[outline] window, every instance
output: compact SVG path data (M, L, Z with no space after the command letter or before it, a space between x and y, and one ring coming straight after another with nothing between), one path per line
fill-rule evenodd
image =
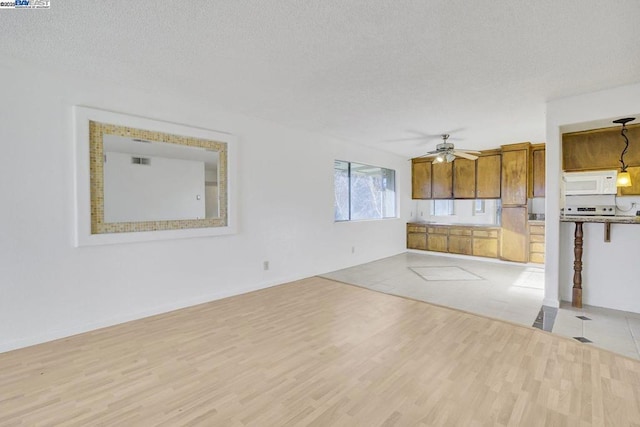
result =
M335 203L335 221L341 221L390 218L396 217L395 176L395 170L337 160L334 163Z
M435 216L447 216L454 215L454 200L434 200L433 202L431 215Z
M480 214L484 214L486 213L485 206L485 200L477 199L476 198L474 205L474 214L476 215Z

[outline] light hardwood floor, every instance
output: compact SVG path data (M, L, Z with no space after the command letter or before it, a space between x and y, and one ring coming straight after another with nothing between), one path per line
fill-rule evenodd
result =
M312 278L128 323L0 355L0 425L92 425L321 426L512 425L535 426L640 425L640 362L533 329L317 278Z

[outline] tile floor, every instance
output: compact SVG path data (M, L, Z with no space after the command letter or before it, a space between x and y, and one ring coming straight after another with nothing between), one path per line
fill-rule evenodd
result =
M630 313L595 307L573 308L564 302L558 310L542 306L544 287L544 269L535 265L526 265L411 252L320 275L323 277L372 289L377 291L407 297L530 326L534 325L557 334L573 338L583 337L593 342L588 344L603 348L640 360L640 314ZM591 320L583 320L575 316L585 316Z

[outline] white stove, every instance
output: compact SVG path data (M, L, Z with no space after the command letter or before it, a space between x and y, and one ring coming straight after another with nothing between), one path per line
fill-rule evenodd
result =
M574 195L565 197L565 206L562 210L562 215L575 216L615 216L616 212L615 195Z

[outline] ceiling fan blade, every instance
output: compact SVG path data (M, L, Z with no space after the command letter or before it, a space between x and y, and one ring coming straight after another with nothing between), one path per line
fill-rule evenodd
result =
M421 156L413 157L415 158L419 158L434 157L438 155L440 153L436 152L432 152Z
M467 149L463 149L457 148L456 151L467 152L465 153L476 154L480 154L481 152L479 151Z
M470 154L467 152L456 150L454 150L453 153L455 156L463 158L470 160L475 160L479 157L478 156L471 154Z

